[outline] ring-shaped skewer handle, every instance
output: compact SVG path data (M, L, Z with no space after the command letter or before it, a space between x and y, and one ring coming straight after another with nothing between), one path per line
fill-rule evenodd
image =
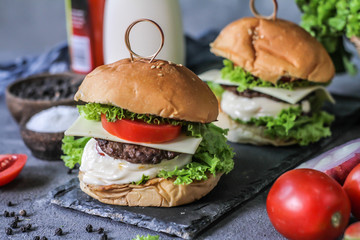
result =
M127 29L125 33L125 42L126 46L130 53L131 62L132 60L133 62L135 56L141 59L149 59L149 63L151 63L159 53L163 47L164 43L164 34L160 26L154 21L149 19L143 18L144 19L139 19L130 24ZM157 51L152 55L145 57L139 55L134 52L131 48L129 37L131 29L138 23L140 23L141 22L149 22L153 24L157 27L160 32L161 38L161 43Z
M276 0L273 0L274 8L274 9L273 13L269 16L264 16L258 13L258 12L255 7L255 0L250 0L250 9L254 16L258 18L262 18L266 19L271 20L271 19L275 21L277 16L278 5Z

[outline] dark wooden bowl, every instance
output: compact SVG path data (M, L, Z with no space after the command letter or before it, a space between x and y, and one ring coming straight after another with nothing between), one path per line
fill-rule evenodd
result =
M62 155L61 144L62 146L62 140L64 136L64 132L49 133L43 132L38 132L30 130L26 128L26 124L20 124L20 132L22 137L25 144L31 151L34 156L40 159L47 160L60 160L60 156Z
M71 86L72 90L77 88L82 81L84 77L83 75L74 74L70 73L63 73L61 74L46 74L36 75L23 79L21 79L13 83L8 86L5 93L6 103L9 110L14 119L19 123L29 118L36 113L53 106L64 105L76 105L76 103L73 99L73 94L66 98L56 98L52 97L44 96L44 98L38 97L38 99L34 99L27 97L21 97L22 93L27 86L38 86L39 89L33 88L34 91L37 95L39 91L43 84L47 83L48 88L56 94L56 86L57 82L62 81L68 81L67 85ZM54 87L50 87L52 83Z

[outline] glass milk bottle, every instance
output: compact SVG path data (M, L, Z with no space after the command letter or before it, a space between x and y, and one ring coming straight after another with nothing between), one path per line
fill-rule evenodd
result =
M157 58L171 61L180 64L185 64L185 47L180 6L178 0L106 0L104 14L104 31L103 35L104 45L104 58L105 64L111 63L124 58L129 58L129 52L125 46L124 39L126 28L137 19L146 18L153 20L159 24L163 31L165 36L165 42L162 50ZM157 28L149 22L143 22L133 27L130 36L130 40L133 51L142 56L147 56L151 55L158 49L161 42L161 37Z

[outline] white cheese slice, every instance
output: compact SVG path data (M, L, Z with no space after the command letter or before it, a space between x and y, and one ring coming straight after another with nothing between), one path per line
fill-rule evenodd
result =
M219 84L233 86L238 86L238 84L230 81L231 80L225 79L224 80L221 76L221 71L217 69L211 69L213 70L209 70L203 73L198 75L201 80L206 81L213 82Z
M297 88L293 90L269 87L254 87L252 90L266 94L277 98L291 104L295 104L305 97L313 92L318 91L322 91L326 97L331 103L335 103L335 101L331 95L325 87L321 86L311 86L307 87ZM204 81L209 81L220 84L234 86L238 86L238 84L231 81L227 79L222 79L220 70L213 69L199 75L200 78Z
M203 138L197 138L189 136L182 134L175 139L164 143L158 144L153 144L134 142L125 140L112 135L105 130L102 126L101 122L99 121L86 120L86 119L80 116L72 125L69 129L65 131L65 136L81 136L99 138L111 141L133 144L154 148L169 151L191 154L195 153L199 145Z
M299 101L313 92L318 91L322 91L325 95L327 100L331 102L331 103L335 103L335 101L331 95L324 86L311 86L307 87L297 88L293 90L283 89L279 88L263 87L254 87L253 90L256 91L272 96L289 103L294 104L298 103Z

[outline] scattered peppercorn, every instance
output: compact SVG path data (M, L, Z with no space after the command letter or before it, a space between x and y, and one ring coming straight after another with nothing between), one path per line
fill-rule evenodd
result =
M28 229L24 226L23 226L20 228L21 232L26 232L27 230Z
M20 217L16 216L14 217L14 221L19 222L19 218Z
M27 230L31 230L32 226L31 224L28 224L25 226Z
M10 212L10 216L13 217L15 217L15 212Z
M99 235L100 234L104 233L104 228L100 227L98 230Z
M11 228L17 228L18 226L16 221L13 221L10 225Z
M6 235L12 235L13 232L11 228L6 228Z
M74 169L68 169L67 174L72 174L72 170Z
M10 200L7 204L8 207L10 207L14 205Z
M60 236L64 233L63 232L61 228L57 228L59 229L56 229L55 234L55 236Z
M5 218L6 217L10 217L10 213L9 212L5 210L4 213Z
M40 239L43 240L48 240L47 237L44 236Z
M40 240L40 236L36 236L32 239L35 240Z
M26 216L27 214L28 213L24 210L20 210L19 213L21 216Z
M91 232L93 231L93 226L90 224L89 223L86 227L86 231L90 233Z
M104 233L101 238L101 240L108 240L107 234L105 233Z

